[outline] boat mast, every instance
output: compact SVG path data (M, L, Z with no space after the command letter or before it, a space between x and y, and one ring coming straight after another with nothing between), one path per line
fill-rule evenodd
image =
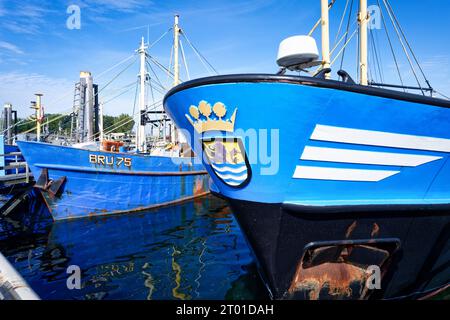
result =
M174 51L174 76L173 87L177 86L180 82L179 75L179 37L181 30L179 27L179 16L177 13L174 17L174 45L173 43ZM177 134L178 136L177 130L173 122L172 123L173 125L171 129L172 129L170 133L170 139L172 144L176 144L177 140Z
M40 141L41 139L41 126L42 114L41 97L44 95L40 93L37 93L35 94L36 98L36 107L35 105L36 112L36 131L37 141Z
M360 55L359 67L360 79L360 85L368 85L367 72L368 72L367 67L367 25L368 19L367 4L367 0L360 0L359 11L358 16L358 20L360 28L360 38L359 36L360 41L359 45Z
M141 44L138 51L140 55L140 84L139 107L140 111L138 115L137 131L136 138L136 145L137 151L145 153L147 150L145 132L145 123L143 118L146 110L145 100L146 72L146 47L144 42L144 38L142 36L141 40Z
M179 16L177 13L174 18L174 28L173 26L174 32L174 79L173 86L177 86L180 82L179 77L179 36L180 32L179 23Z
M328 0L321 0L321 34L322 46L321 44L322 50L322 69L329 68L330 66L330 61L329 38L329 11ZM325 78L330 78L329 73L325 73Z

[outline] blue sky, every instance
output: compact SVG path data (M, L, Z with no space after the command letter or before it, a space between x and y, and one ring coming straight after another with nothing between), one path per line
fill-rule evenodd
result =
M73 98L73 84L77 81L80 70L90 70L101 89L120 68L98 77L102 72L133 53L139 43L141 36L147 36L147 28L151 43L171 27L174 13L180 13L181 25L189 38L220 74L235 73L273 73L277 71L276 56L279 42L288 36L308 33L320 15L320 0L257 0L235 1L230 0L186 1L161 0L146 1L142 0L24 1L0 0L0 103L11 102L22 117L30 114L29 103L35 92L43 92L46 112L65 112L70 110ZM440 18L450 10L450 1L444 0L391 0L395 12L408 38L432 85L446 95L450 95L450 43L449 39L450 19ZM134 94L133 90L109 102L122 86L135 81L138 68L136 63L116 81L103 91L100 99L108 102L105 106L105 114L132 113ZM399 83L383 29L372 30L382 64L383 80L387 83ZM402 52L394 30L388 30L393 40L405 84L415 85L415 81ZM165 65L169 65L171 42L171 36L167 36L149 52ZM210 75L184 41L191 78ZM67 7L72 4L79 5L81 12L81 30L71 30L66 27ZM346 0L338 0L330 13L332 48ZM355 38L348 47L344 67L355 79L356 44ZM320 45L320 31L313 34ZM340 63L336 63L333 70L337 71ZM376 4L376 0L368 0L369 4ZM354 30L353 18L350 31Z

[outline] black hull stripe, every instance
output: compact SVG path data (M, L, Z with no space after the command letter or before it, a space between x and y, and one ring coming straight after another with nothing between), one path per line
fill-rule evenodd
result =
M415 94L400 92L398 91L355 84L350 84L340 81L299 76L282 76L267 74L238 74L236 75L227 75L208 77L191 80L183 83L171 89L164 97L164 105L168 97L180 91L195 87L214 84L248 82L272 82L287 83L311 86L334 89L375 96L416 103L431 105L439 107L450 108L450 101L432 97Z
M279 206L284 210L291 213L303 216L306 218L325 219L342 219L364 217L370 216L383 217L388 217L419 216L436 216L441 215L450 216L450 204L388 204L380 205L376 204L370 205L353 205L331 206L312 206L289 203L284 203Z

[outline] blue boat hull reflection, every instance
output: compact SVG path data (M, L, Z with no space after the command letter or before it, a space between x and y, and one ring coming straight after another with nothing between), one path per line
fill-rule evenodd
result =
M34 237L20 233L13 235L11 229L0 245L0 249L39 295L43 299L240 299L267 298L265 291L259 279L251 256L235 220L225 202L213 196L209 196L180 205L136 214L72 220L52 223L50 218L47 227L33 231ZM66 283L69 274L65 273L70 265L78 265L81 269L81 290L68 290Z

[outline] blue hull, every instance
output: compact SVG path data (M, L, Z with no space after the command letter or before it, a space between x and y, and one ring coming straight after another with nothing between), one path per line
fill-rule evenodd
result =
M272 297L291 299L353 299L418 297L449 284L450 275L449 261L450 193L450 102L437 99L315 78L263 75L230 75L193 80L172 89L165 97L164 107L178 127L183 129L196 154L202 154L204 163L214 182L214 192L228 199L235 215L258 261L259 269ZM367 271L374 266L380 268L381 288L367 288Z
M245 185L237 187L220 178L220 172L211 165L211 159L205 159L205 166L222 194L227 198L266 203L291 203L307 206L321 206L414 204L450 204L450 108L436 106L314 86L281 82L231 82L195 86L167 94L165 102L166 110L182 129L187 130L191 137L191 143L197 152L202 150L202 140L214 138L237 138L242 140L249 164L246 172L251 172L251 177ZM222 119L231 124L230 114L236 110L232 131L206 130L200 134L194 128L189 106L198 106L203 99L212 105L219 101L227 107L227 113Z
M160 157L122 153L116 153L86 150L69 147L58 146L42 143L18 141L17 143L27 162L36 180L47 169L49 180L56 181L60 178L64 180L60 188L53 190L41 186L42 193L55 220L121 213L125 212L143 210L171 204L204 195L208 192L208 177L202 165L193 163L192 158L180 158Z

